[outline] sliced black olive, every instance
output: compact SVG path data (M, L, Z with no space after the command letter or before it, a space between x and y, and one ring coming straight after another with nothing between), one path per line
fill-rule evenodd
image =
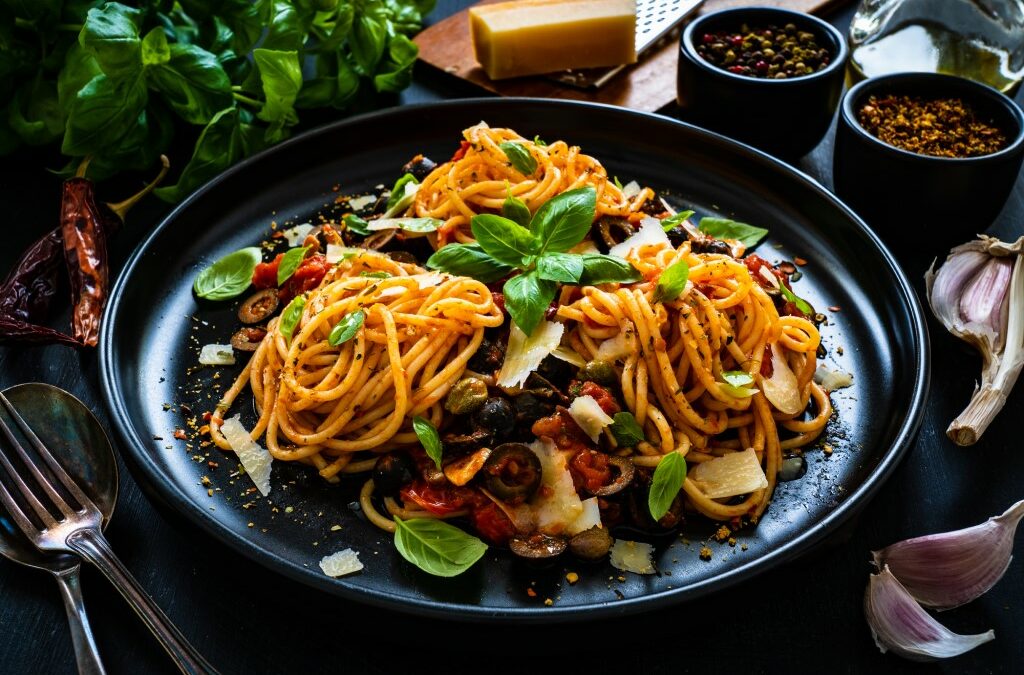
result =
M231 338L230 343L234 349L241 351L250 352L256 351L267 333L266 329L259 327L241 327Z
M515 429L515 414L509 401L500 397L493 397L486 400L476 416L477 424L482 428L498 437L507 436Z
M247 324L259 323L271 316L278 307L279 299L276 289L267 288L259 291L245 300L239 308L238 317L241 322Z
M407 454L390 453L379 456L373 470L373 477L375 488L384 496L396 496L401 488L413 480L415 468L413 460Z
M680 226L676 226L665 232L666 233L673 247L677 248L690 239L689 234L686 229ZM690 248L695 252L704 252L702 251L698 251L694 248Z
M363 241L362 246L365 248L378 251L388 244L395 236L396 232L395 228L373 232Z
M597 229L602 241L609 249L619 243L625 240L636 232L635 228L627 221L623 219L609 217L605 216L597 221Z
M418 264L418 259L411 252L405 251L391 251L386 254L393 260L400 263L411 264Z
M536 533L529 535L516 535L509 542L510 548L515 555L530 560L541 560L554 558L562 554L566 549L568 544L565 538L552 536L540 533Z
M573 536L569 543L569 549L572 554L584 560L591 561L599 560L606 555L613 544L613 539L607 529L599 526L595 526Z
M596 490L591 491L591 494L602 497L618 493L630 485L633 480L635 473L635 466L628 458L613 456L608 457L608 464L618 470L618 475L613 478L612 482Z
M709 237L701 237L703 238L691 240L691 249L694 253L717 254L732 256L732 248L725 242Z
M535 422L542 417L550 415L553 409L550 404L545 404L542 400L532 393L523 393L513 399L515 411L515 416L516 424L526 427L530 427Z
M467 454L475 451L482 447L489 446L493 438L489 432L483 429L478 428L468 433L448 433L441 439L446 452L454 455Z
M493 495L502 501L520 503L530 498L537 490L541 481L542 469L539 457L527 446L520 443L506 443L496 447L490 454L481 471L488 489Z
M505 347L505 343L500 341L484 338L477 350L467 364L467 368L475 372L486 374L491 373L502 365L504 359Z
M437 165L434 161L422 155L417 155L402 167L402 174L408 173L411 174L418 180L422 181Z
M466 377L455 384L449 392L444 405L446 410L455 414L469 414L481 409L487 400L488 396L487 384L481 379L474 377Z
M603 387L612 387L619 381L619 377L611 363L603 360L590 360L580 372L580 378L585 381L591 381Z

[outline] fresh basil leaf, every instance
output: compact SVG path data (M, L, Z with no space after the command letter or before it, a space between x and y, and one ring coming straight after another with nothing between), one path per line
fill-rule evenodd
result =
M169 46L170 58L167 63L148 67L147 75L150 85L162 94L163 98L180 117L191 124L206 124L218 112L233 105L231 81L216 57L211 53L195 45L174 44Z
M506 281L503 287L503 292L505 305L514 322L528 337L543 318L556 293L557 283L540 278L535 270L515 276Z
M54 141L63 135L65 124L64 115L59 103L57 87L53 80L41 77L41 73L16 91L7 108L7 121L11 130L15 132L26 145L41 145Z
M368 228L368 222L364 219L354 214L348 214L343 217L343 222L347 230L356 234L363 236L370 236L370 231Z
M65 57L64 66L59 73L57 81L59 106L65 111L69 111L72 104L78 92L96 76L102 74L102 70L90 52L75 41L69 48Z
M545 147L548 145L547 142L540 138L539 135L535 135L533 141L534 144L541 147Z
M430 421L420 416L414 416L412 424L416 435L427 454L435 463L438 469L441 469L441 464L443 452L443 446L436 428Z
M540 256L537 260L537 273L539 277L546 280L571 284L578 283L584 270L582 256L573 254L551 252Z
M357 70L362 74L368 76L373 74L384 53L387 41L388 24L384 7L378 0L370 0L364 4L363 11L355 17L352 26L352 32L349 38L349 45Z
M526 257L537 253L537 242L534 236L529 230L506 218L491 214L475 215L471 220L471 230L480 247L497 261L513 267L521 267Z
M108 2L101 6L90 9L79 36L80 45L92 53L105 74L112 78L132 77L137 75L142 66L141 47L138 25L142 18L142 12L116 2Z
M680 260L668 267L662 273L655 288L653 298L654 302L668 302L677 299L685 288L688 278L689 268L686 260Z
M267 139L273 143L283 138L283 126L296 124L298 120L294 107L295 102L302 85L302 74L297 51L270 50L259 48L253 51L253 58L260 76L261 85L265 101L257 116L262 120L270 122Z
M622 190L624 186L623 185L620 180L617 176L613 176L613 182L618 189Z
M658 464L653 475L648 497L648 506L650 514L656 521L661 519L668 511L674 499L681 489L686 477L687 469L684 457L676 452L672 452L662 458Z
M502 216L520 225L525 228L528 228L532 215L525 202L515 197L509 193L502 205Z
M745 371L739 370L734 371L725 371L721 374L724 382L729 385L735 387L744 387L753 383L754 381L753 377Z
M158 160L160 155L169 147L174 132L174 118L164 106L151 102L142 112L127 135L120 139L117 145L92 158L88 165L87 176L94 181L99 181L125 170L150 170Z
M309 247L300 247L298 248L293 248L284 253L278 267L277 274L277 285L281 286L292 276L301 264L305 257Z
M363 325L365 320L366 314L362 308L344 316L332 329L328 337L328 343L332 346L338 346L352 339Z
M487 551L487 545L477 538L442 520L431 518L420 518L404 520L398 517L393 517L396 527L394 539L395 547L403 558L425 572L436 576L447 577L457 576L472 567Z
M198 297L210 300L224 300L236 297L242 293L251 285L253 273L262 258L260 249L256 247L247 247L226 255L201 271L194 281L193 289Z
M721 387L732 396L736 398L750 398L759 390L743 386L735 386L727 384L722 384Z
M667 232L680 225L696 213L692 210L685 210L661 220L662 228Z
M383 271L376 271L370 272L364 271L359 274L360 278L361 277L381 279L389 278L392 276L388 273Z
M306 40L306 32L294 3L283 0L275 0L267 4L267 12L266 23L268 30L261 44L262 48L278 50L301 50Z
M171 58L171 54L165 31L162 26L157 26L148 32L141 42L141 53L142 61L144 66L151 66L165 64L169 62Z
M70 106L61 150L65 155L74 156L98 155L115 146L128 133L146 105L149 96L142 76L113 79L104 74L96 76L78 91Z
M638 281L642 279L640 272L627 261L619 257L603 254L582 254L581 257L583 265L583 272L578 282L582 286L609 283L629 283Z
M294 298L284 309L279 320L279 329L286 342L290 344L293 334L302 316L306 303L306 298L302 294Z
M736 240L743 244L746 249L752 249L769 234L767 229L724 218L710 217L703 217L700 222L698 228L701 232L720 240Z
M527 177L532 176L537 170L537 161L522 143L511 141L507 141L500 144L499 147L505 154L511 166L522 174Z
M490 283L505 277L513 271L513 267L504 264L497 261L488 254L478 244L448 244L437 251L425 262L428 268L447 272L455 275L473 278L484 283Z
M406 190L405 186L410 183L417 186L419 182L412 174L406 173L398 179L391 190L387 203L387 211L392 209L406 196Z
M411 82L413 66L419 53L418 46L406 36L401 34L395 34L388 42L387 48L389 59L378 67L378 72L374 77L374 87L379 92L399 92L408 87Z
M642 429L632 414L626 410L613 415L613 421L609 428L620 447L634 447L639 443L645 440L645 436Z
M814 308L805 300L797 296L787 287L785 283L780 282L779 286L782 294L788 301L793 302L800 311L809 316L813 316L815 312Z
M561 252L567 251L581 241L588 233L595 217L596 203L596 191L591 187L585 187L564 192L544 203L533 216L530 228L541 244L534 253L540 254L548 251Z

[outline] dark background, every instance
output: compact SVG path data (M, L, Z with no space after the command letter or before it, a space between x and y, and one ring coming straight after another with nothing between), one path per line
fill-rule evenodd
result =
M932 341L932 386L922 431L902 465L859 517L818 550L740 585L690 603L623 619L562 625L509 627L450 623L382 611L319 593L265 570L194 529L176 515L153 508L122 464L120 502L107 534L115 551L170 617L209 660L226 673L393 673L554 671L652 673L705 672L1017 672L1024 660L1024 562L1016 560L996 588L975 602L938 616L952 630L971 634L994 628L997 640L956 659L932 665L915 664L877 651L861 611L871 551L903 538L976 524L1024 496L1024 449L1016 426L1024 409L1024 386L1018 388L979 445L960 449L947 440L942 431L966 403L980 370L980 360L929 316ZM0 673L72 673L74 661L66 620L55 584L43 573L0 560ZM24 245L57 223L60 181L45 169L62 163L44 154L22 152L0 164L0 198L4 220L0 270L8 269ZM92 568L83 570L84 595L101 653L109 673L170 673L177 672L135 615L100 575ZM98 385L95 352L50 348L0 348L0 388L30 380L63 386L81 398L105 421ZM420 67L413 87L399 97L379 101L384 106L480 94L444 75ZM151 198L130 215L128 227L114 240L113 255L117 269L146 231L158 223L168 207ZM1021 178L990 234L1013 240L1024 231L1024 182ZM797 166L826 185L831 185L832 134ZM467 3L441 0L432 16L435 22ZM845 32L853 10L849 6L826 17ZM102 196L115 201L131 190L104 183ZM921 269L909 274L922 293Z

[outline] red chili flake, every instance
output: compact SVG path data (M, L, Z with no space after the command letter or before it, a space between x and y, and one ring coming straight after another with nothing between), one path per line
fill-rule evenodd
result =
M202 418L204 421L209 422L212 418L212 413L208 411L203 413Z
M187 435L184 429L175 429L174 438L181 440L187 440Z
M212 460L211 460L207 462L209 468L214 469L215 469L219 467L218 463Z
M794 257L793 261L796 265L800 266L804 266L808 263L807 262L806 260L800 257Z
M526 592L528 596L532 598L537 597L537 594L534 589L530 588L528 588Z

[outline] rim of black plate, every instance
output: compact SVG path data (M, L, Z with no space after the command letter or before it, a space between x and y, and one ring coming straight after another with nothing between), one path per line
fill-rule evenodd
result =
M922 423L930 378L930 352L923 308L904 272L882 242L851 209L813 178L766 153L723 136L663 115L587 102L522 97L504 98L482 97L400 106L367 113L309 130L234 165L187 197L138 245L119 274L103 316L99 347L101 392L117 434L126 449L122 454L136 477L140 476L175 510L219 540L267 568L309 586L350 599L393 610L451 620L536 621L553 622L627 615L689 600L723 589L790 560L823 540L869 501L898 465ZM566 107L609 112L645 124L680 126L725 143L749 159L785 171L844 213L878 249L879 263L888 268L898 282L897 292L909 310L916 365L913 393L907 413L892 443L884 452L877 468L835 510L787 543L739 567L703 581L651 595L598 604L574 606L490 608L432 600L399 597L390 593L346 584L293 563L221 526L215 516L198 506L154 464L139 460L136 453L146 442L136 430L126 408L117 380L113 337L109 330L121 303L125 283L151 241L204 194L215 189L226 178L247 170L250 165L318 136L332 134L337 128L358 124L369 118L411 114L417 111L475 106L505 106Z

